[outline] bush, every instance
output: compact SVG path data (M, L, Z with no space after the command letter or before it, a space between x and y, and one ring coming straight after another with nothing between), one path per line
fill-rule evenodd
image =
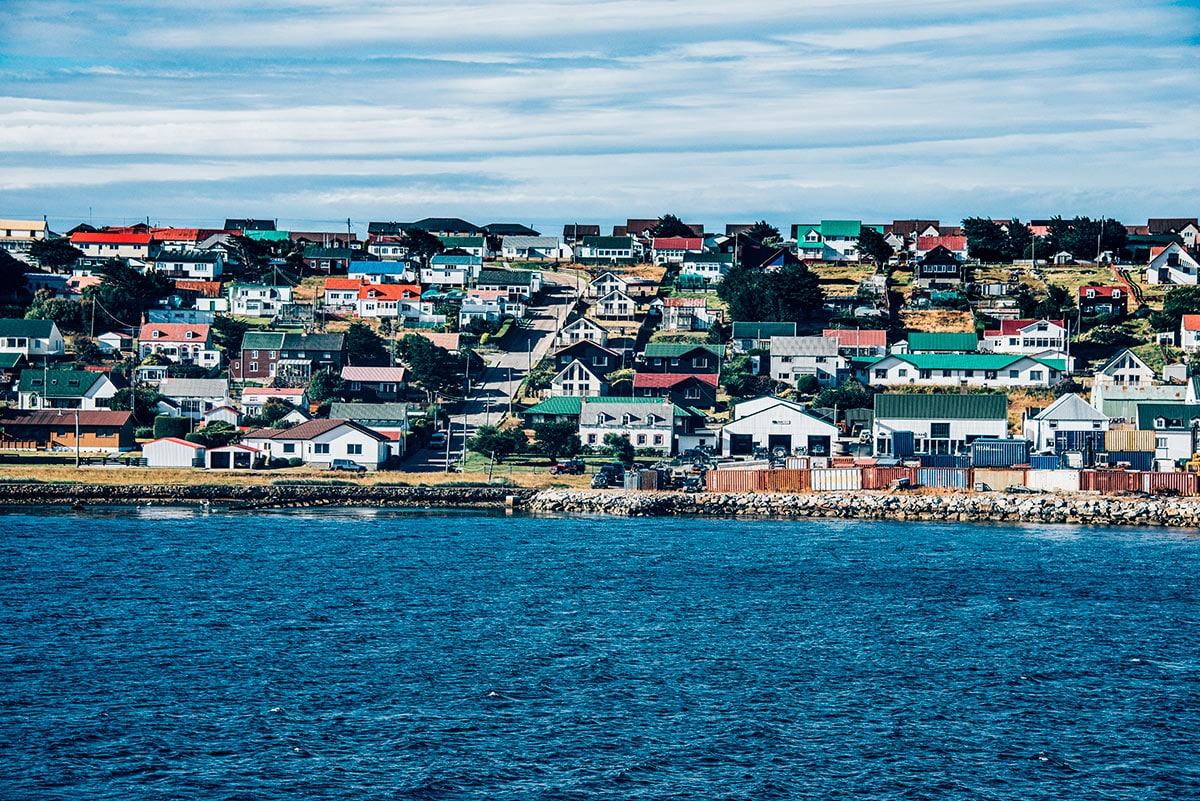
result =
M161 415L154 418L153 429L153 435L156 439L167 437L180 438L184 437L191 431L192 421L188 418Z
M135 430L135 439L151 439L155 438L153 428L149 427L137 427Z
M288 467L299 467L304 464L303 459L298 457L291 457L286 460Z

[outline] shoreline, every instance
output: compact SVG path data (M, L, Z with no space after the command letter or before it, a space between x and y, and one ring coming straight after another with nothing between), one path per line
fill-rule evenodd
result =
M395 486L313 483L232 486L209 484L172 485L11 482L0 484L0 506L167 505L217 505L231 511L334 506L448 508L513 511L518 513L563 515L580 514L625 517L736 517L789 519L822 518L910 521L1045 523L1108 526L1200 528L1200 498L1128 497L1080 494L937 493L872 491L799 493L698 493L547 489L507 487L426 485Z

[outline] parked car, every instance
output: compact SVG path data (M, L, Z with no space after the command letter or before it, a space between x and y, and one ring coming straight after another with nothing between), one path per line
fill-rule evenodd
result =
M346 459L334 459L330 464L329 469L333 471L339 471L352 472L358 474L362 474L366 472L366 468L362 465L352 460Z
M581 475L585 472L586 466L583 459L578 458L572 458L557 463L550 468L550 474L555 475Z
M598 472L593 476L590 487L594 489L605 489L610 487L611 485L608 474L602 472Z
M428 445L432 448L443 448L446 444L446 433L442 431L438 431L431 434Z

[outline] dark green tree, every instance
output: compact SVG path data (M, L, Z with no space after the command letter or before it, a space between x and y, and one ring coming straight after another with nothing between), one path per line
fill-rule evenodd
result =
M406 231L404 235L405 246L411 255L417 258L423 264L428 265L430 258L444 251L445 247L441 240L436 236L422 229L413 228Z
M72 346L75 365L80 368L102 364L106 357L94 340L83 336L75 336Z
M971 217L963 220L962 225L967 242L969 256L982 262L1007 263L1012 261L1008 238L1003 228L991 219L979 217Z
M143 274L122 261L109 261L102 269L102 279L100 284L87 290L100 305L100 313L96 315L97 321L103 320L106 327L113 325L126 329L140 325L143 313L155 305L158 300L174 292L174 283L163 274L153 271Z
M1200 286L1194 285L1187 286L1175 286L1168 290L1164 299L1161 312L1155 314L1153 320L1154 326L1157 331L1178 331L1184 314L1200 314Z
M782 239L778 228L770 224L764 220L759 220L743 233L761 244L772 244L777 243Z
M1074 315L1074 306L1072 299L1063 287L1053 284L1047 284L1047 295L1039 301L1032 309L1032 318L1037 319L1061 319Z
M804 264L788 264L777 270L765 274L762 287L770 304L770 316L763 319L771 321L794 322L804 321L823 308L824 294L819 282L819 277Z
M230 356L235 356L239 353L244 334L252 328L248 322L224 315L217 315L214 319L210 329L215 347L223 351Z
M60 237L44 240L37 240L32 243L30 249L30 256L36 260L42 267L52 270L62 270L71 266L84 255L82 251L70 244L70 239Z
M1018 259L1029 258L1031 254L1031 247L1033 236L1031 231L1027 224L1020 222L1018 218L1013 218L1008 224L1006 234L1006 246L1008 261Z
M651 235L656 238L675 237L693 237L697 235L690 226L682 222L681 218L669 213L661 216L656 224L651 230Z
M775 394L783 388L783 384L772 379L767 375L755 374L750 354L734 357L721 373L722 383L729 395L736 398L745 399ZM767 358L764 354L761 358Z
M62 332L68 333L82 330L81 304L76 301L55 297L52 290L44 289L36 291L34 298L25 315L25 319L49 320L54 322Z
M318 404L325 404L342 399L345 392L345 383L340 376L328 370L322 370L313 375L306 390L306 395L311 402Z
M16 300L27 301L29 296L25 274L31 271L29 266L9 254L6 250L0 249L0 296L7 301L12 301Z
M616 460L629 465L634 461L635 449L628 436L615 432L605 433L602 443L602 451Z
M135 396L128 387L117 390L109 402L109 409L116 411L133 411L135 424L139 426L151 426L158 412L157 405L162 396L152 388L138 386ZM135 404L131 410L131 400Z
M827 388L821 391L813 401L813 406L828 408L836 407L840 410L851 408L862 408L869 409L873 408L874 395L858 381L851 380L839 386Z
M465 360L458 354L454 354L433 344L428 338L415 334L408 334L399 343L400 355L409 369L412 379L424 389L431 400L435 394L442 394L454 397L461 397L464 389Z
M192 433L187 434L183 439L203 445L208 448L218 448L236 442L241 438L241 432L235 427L225 421L215 421L208 424L201 429Z
M490 424L477 427L475 435L468 442L468 448L483 455L494 457L497 462L503 462L505 458L513 454L522 452L528 444L525 432L518 428L500 429Z
M559 457L577 455L582 449L577 424L568 421L542 423L534 426L534 432L537 450L553 461Z
M345 335L345 344L347 361L350 365L361 366L388 366L390 362L390 356L386 343L366 323L360 320L356 320L350 324Z
M878 268L882 268L895 255L892 247L878 230L869 226L862 226L857 242L857 248L860 254L875 263Z

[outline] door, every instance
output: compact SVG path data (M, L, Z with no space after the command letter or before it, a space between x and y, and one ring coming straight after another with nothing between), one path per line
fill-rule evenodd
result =
M774 455L776 448L782 448L787 454L791 455L792 441L791 435L783 434L772 434L768 436L768 448Z
M730 450L729 455L733 456L750 455L753 453L753 436L749 434L730 434Z
M822 436L810 435L807 439L808 454L814 456L830 456L831 437L827 436Z

